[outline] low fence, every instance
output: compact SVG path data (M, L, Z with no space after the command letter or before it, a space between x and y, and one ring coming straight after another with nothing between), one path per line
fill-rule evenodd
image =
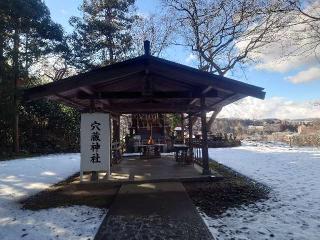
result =
M202 155L202 148L198 146L197 148L197 146L193 146L193 156L194 162L200 165L201 167L202 165L202 160L203 162Z
M231 139L225 140L220 140L208 139L208 148L215 148L230 147L234 147L242 145L240 140L229 140ZM201 148L202 144L202 139L192 139L192 145L193 147L197 147ZM186 144L189 144L189 142L187 138L186 140Z
M226 140L222 140L208 139L208 148L215 148L230 147L234 147L242 145L240 140L232 140L230 139ZM202 166L202 139L192 139L193 158L195 162L201 166ZM185 143L189 145L189 142L187 138Z

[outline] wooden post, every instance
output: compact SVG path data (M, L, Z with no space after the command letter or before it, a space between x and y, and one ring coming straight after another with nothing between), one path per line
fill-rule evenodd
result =
M203 175L210 175L211 173L209 166L208 146L207 135L207 125L206 116L205 101L205 97L201 97L201 120L202 138L202 159Z
M188 123L189 127L188 125L189 142L189 146L191 151L192 151L192 134L193 136L192 129L193 125L192 120L192 116L190 112L188 115Z
M120 115L117 115L117 129L116 136L117 142L121 143L120 142Z
M112 121L113 125L113 142L120 142L120 115L116 115L113 119Z
M184 122L184 116L182 112L181 115L181 127L182 137L182 141L183 145L185 142L184 133L185 129Z
M111 145L110 158L113 163L117 163L119 161L120 149L120 115L116 114L118 115L113 115L112 120L112 141ZM108 175L109 177L111 173L109 171Z
M192 135L193 135L192 130L193 125L192 120L192 116L190 112L188 115L188 126L189 142L189 153L190 161L191 159L193 164L194 162L193 154L193 150Z
M161 130L161 135L164 136L165 136L165 123L164 114L159 114L159 120L162 127Z

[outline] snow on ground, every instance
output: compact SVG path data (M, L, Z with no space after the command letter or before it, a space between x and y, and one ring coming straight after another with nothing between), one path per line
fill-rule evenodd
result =
M304 148L293 148L283 145L258 143L254 144L246 142L241 147L231 148L210 149L209 154L211 158L239 172L267 185L272 188L270 199L236 209L230 209L220 217L216 219L204 217L206 222L210 227L210 230L217 239L283 239L316 240L320 239L320 183L319 179L320 173L320 149Z
M103 210L92 208L85 206L75 206L63 208L55 208L37 211L22 210L18 200L36 193L47 188L51 185L58 182L79 171L80 154L60 154L56 155L51 155L0 162L0 240L14 240L19 239L32 240L39 239L43 240L50 239L92 239L96 232L105 214Z

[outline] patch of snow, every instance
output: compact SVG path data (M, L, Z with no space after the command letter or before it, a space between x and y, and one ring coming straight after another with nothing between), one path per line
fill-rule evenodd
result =
M142 155L139 153L123 153L123 155L121 156L125 157L138 156Z
M37 211L23 210L18 202L21 199L27 197L47 188L51 185L58 182L79 171L80 161L80 154L56 154L52 155L0 162L0 239L3 240L23 239L28 240L40 239L44 240L49 239L93 239L94 236L105 214L104 210L83 206L78 206L55 208Z
M173 152L170 152L166 153L161 153L161 156L174 156L175 153Z
M285 145L262 143L255 143L245 142L242 146L234 148L224 148L210 149L209 154L211 158L237 171L271 187L272 191L270 195L270 199L239 208L230 209L220 217L215 218L211 218L203 214L203 218L214 236L218 239L288 239L311 240L318 240L320 235L320 183L319 179L320 169L320 148L291 148Z
M124 152L123 157L141 156L140 155L142 154L140 153L125 153ZM174 152L170 152L166 153L161 153L161 156L173 156L174 154Z

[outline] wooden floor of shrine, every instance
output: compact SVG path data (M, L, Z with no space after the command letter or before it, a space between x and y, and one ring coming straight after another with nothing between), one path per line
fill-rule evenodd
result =
M142 159L138 156L128 156L123 158L119 164L112 166L111 171L111 176L109 176L105 173L99 173L99 182L131 183L140 182L157 182L180 181L184 182L191 181L205 181L217 179L220 177L214 172L210 175L202 175L202 168L198 165L196 163L192 165L186 165L180 164L175 161L174 156L169 156L167 155L160 158L146 159ZM90 178L89 174L84 176L84 181L88 182Z

